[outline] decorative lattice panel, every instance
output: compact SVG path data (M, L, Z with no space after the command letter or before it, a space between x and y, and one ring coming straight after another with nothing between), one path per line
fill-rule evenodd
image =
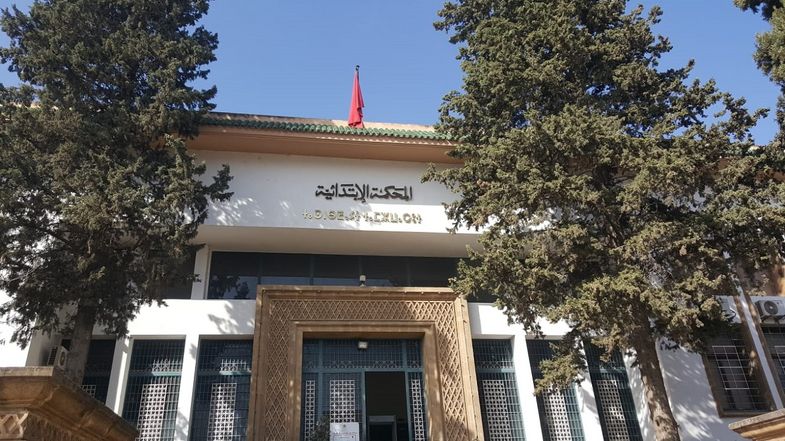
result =
M359 298L326 292L320 292L317 297L304 298L295 294L266 297L262 303L264 309L258 341L263 345L259 359L265 360L264 369L259 371L260 387L264 388L264 403L259 403L260 423L264 428L264 438L268 440L281 440L290 439L289 431L295 429L286 425L289 408L289 355L292 351L292 321L360 321L372 323L405 321L431 323L435 324L435 333L440 384L444 421L444 436L450 440L467 440L469 432L464 391L464 378L462 374L459 339L465 335L458 329L454 295L441 294L431 300L385 299L383 292L375 292L367 298Z
M574 439L567 409L566 401L564 393L560 391L557 391L544 394L542 398L544 414L547 416L545 423L547 427L548 434L551 441L571 441Z
M629 435L624 415L624 409L619 391L620 387L616 380L598 380L595 382L598 393L598 400L603 403L604 419L607 439L611 441L628 441L631 439Z
M642 437L624 361L620 352L616 351L604 362L602 358L603 350L589 343L585 345L587 362L603 431L605 441L641 441Z
M410 418L411 430L413 441L426 441L425 408L422 379L422 373L408 373L410 390L408 395L410 410Z
M197 368L197 374L191 423L191 441L245 441L246 437L250 392L250 381L253 344L252 340L201 340Z
M523 424L514 369L512 345L510 340L473 340L473 346L484 432L486 441L519 441L524 440Z
M304 379L303 384L303 423L304 439L309 440L314 431L316 423L316 407L317 385L317 381L314 379Z
M96 394L96 389L97 389L96 385L92 384L83 384L81 387L84 392L90 396L94 398L95 398Z
M145 384L142 388L142 392L137 427L139 434L138 441L156 441L162 438L165 417L166 403L168 384Z
M329 397L330 421L335 423L350 422L356 422L357 418L355 394L356 394L356 384L355 380L330 380L329 385Z
M487 379L481 381L485 407L485 416L487 427L487 437L489 441L508 441L513 440L512 428L510 422L511 413L508 404L508 399L504 382L503 380L493 380Z
M175 423L184 348L184 340L134 340L129 372L128 382L123 410L123 418L136 425L139 432L139 441L171 441L175 435Z
M237 383L212 383L211 398L207 437L209 441L224 441L233 439L234 431L234 422L237 393Z
M574 385L564 389L546 392L537 396L537 401L544 441L584 441L584 436L580 416L580 410L577 402ZM535 381L543 378L540 366L541 361L553 358L552 340L527 340L527 348L532 371L532 376Z

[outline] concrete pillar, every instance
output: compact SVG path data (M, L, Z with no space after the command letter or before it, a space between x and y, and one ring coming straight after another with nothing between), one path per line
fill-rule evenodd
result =
M175 441L187 441L189 436L190 428L190 421L192 412L194 389L195 385L199 344L199 334L187 334L185 341L185 351L183 359L176 419L176 424Z
M540 416L538 410L537 400L534 391L535 387L531 367L526 340L526 336L521 327L515 327L516 334L513 337L512 341L513 349L513 362L516 375L517 388L519 392L519 396L525 435L525 439L531 441L542 441L543 437L541 427Z
M109 382L106 405L117 414L121 415L127 381L127 377L130 364L131 348L131 340L128 336L120 338L116 341Z
M207 289L209 282L209 271L210 251L209 247L205 245L197 251L195 258L194 273L197 278L192 284L191 299L194 300L199 300L207 298Z
M587 440L599 440L603 439L603 433L599 415L597 402L592 385L592 381L590 373L588 371L584 373L584 380L580 384L576 385L576 397L580 407L581 419L584 432L584 438Z

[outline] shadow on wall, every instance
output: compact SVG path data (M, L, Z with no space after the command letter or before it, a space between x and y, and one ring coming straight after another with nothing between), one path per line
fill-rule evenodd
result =
M739 420L739 418L719 418L715 402L705 372L703 361L701 356L682 349L659 351L660 361L673 412L679 425L683 441L744 441L727 427L730 423ZM642 389L639 385L637 391ZM636 381L641 377L636 376Z
M255 312L256 302L254 298L250 300L241 300L223 301L225 313L220 315L212 314L208 314L209 321L213 322L221 335L229 335L252 336L254 331ZM217 303L222 302L219 300L212 300Z

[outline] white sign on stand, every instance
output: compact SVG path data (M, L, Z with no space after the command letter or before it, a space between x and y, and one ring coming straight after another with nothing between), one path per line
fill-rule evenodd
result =
M348 422L344 423L330 423L330 441L360 441L360 431L358 422Z

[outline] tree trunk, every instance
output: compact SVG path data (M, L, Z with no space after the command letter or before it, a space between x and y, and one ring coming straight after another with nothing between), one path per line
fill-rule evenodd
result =
M660 366L655 337L645 331L635 336L633 342L641 376L646 400L650 414L651 420L654 426L656 441L680 441L678 426L671 409Z
M95 322L95 308L91 305L80 302L78 306L74 321L73 331L71 337L71 343L65 370L66 375L72 380L78 384L82 383L84 375L90 343Z

